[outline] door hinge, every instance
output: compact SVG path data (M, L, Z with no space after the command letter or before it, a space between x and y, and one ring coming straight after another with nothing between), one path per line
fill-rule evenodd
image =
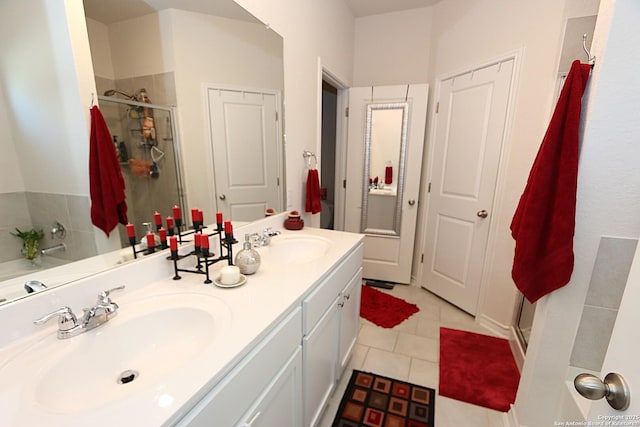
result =
M347 179L343 180L343 188L346 189L346 180Z
M279 116L277 110L275 113L275 119L277 123Z
M280 178L278 177L276 178L277 182L277 186L280 186Z
M431 191L431 181L430 183L429 181L428 186L427 192L430 193Z
M439 100L436 104L436 114L440 113L439 112Z
M349 117L349 107L346 107L345 110L345 117Z
M424 253L422 253L421 256L420 263L423 263L424 261Z

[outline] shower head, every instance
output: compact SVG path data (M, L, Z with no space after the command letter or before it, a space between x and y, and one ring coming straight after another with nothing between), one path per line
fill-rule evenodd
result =
M110 89L110 90L105 91L103 95L106 96L113 96L117 94L119 94L124 96L131 100L136 101L137 101L137 98L135 96L127 94L127 93L114 89Z

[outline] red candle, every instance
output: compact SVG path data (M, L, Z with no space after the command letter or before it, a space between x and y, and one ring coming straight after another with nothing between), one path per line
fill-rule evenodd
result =
M128 237L135 237L135 228L133 224L129 223L126 226L127 233Z
M199 209L197 211L197 218L200 223L203 223L203 211Z
M203 249L208 249L209 247L209 239L207 235L202 235L201 239L200 240L200 244Z
M147 243L147 247L150 248L154 248L155 246L155 237L153 233L149 233L146 235Z
M170 250L173 251L177 251L178 249L178 241L177 236L172 236L169 238Z
M217 212L216 215L216 224L222 224L223 222L223 216L221 212Z
M170 216L166 218L167 228L168 229L170 230L174 228L174 221L173 217Z
M233 230L232 226L231 221L225 221L224 224L224 230L226 235L232 236L233 234Z
M160 213L156 211L155 211L153 215L154 219L154 222L157 227L160 227L162 224L162 218Z
M158 232L159 233L160 241L162 242L166 242L167 240L167 230L163 228L160 228Z
M201 234L199 233L195 233L194 240L194 245L197 249L198 248L201 246Z
M181 215L181 211L179 206L175 205L174 206L172 209L173 213L173 217L177 220L179 220L182 218Z

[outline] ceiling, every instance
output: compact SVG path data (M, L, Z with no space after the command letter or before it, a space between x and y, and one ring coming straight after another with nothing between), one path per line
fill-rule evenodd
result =
M171 8L181 9L255 23L260 22L232 0L108 0L84 0L85 13L87 17L103 23L107 25L116 22L142 16L160 10ZM356 17L360 17L431 6L442 0L344 0Z
M344 0L352 11L356 17L361 17L405 10L431 6L442 0Z

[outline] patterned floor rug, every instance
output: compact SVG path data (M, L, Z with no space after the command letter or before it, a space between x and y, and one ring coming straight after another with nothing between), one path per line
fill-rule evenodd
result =
M434 427L435 398L435 390L425 387L371 373L354 370L342 399L332 427Z

